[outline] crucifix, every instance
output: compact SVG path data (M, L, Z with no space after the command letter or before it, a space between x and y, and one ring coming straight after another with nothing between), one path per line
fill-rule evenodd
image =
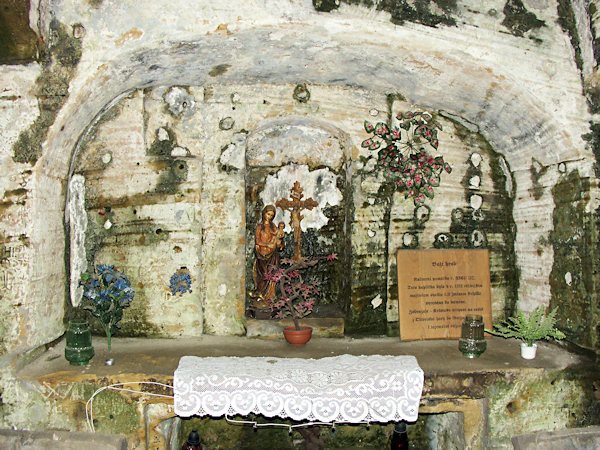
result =
M301 200L303 196L303 188L301 188L299 183L297 180L291 189L291 196L292 200L284 199L276 201L275 205L281 209L290 211L291 215L291 227L293 231L294 253L292 260L298 261L302 259L301 250L302 234L301 225L301 221L304 217L300 212L305 209L311 210L319 204L311 198L305 200Z

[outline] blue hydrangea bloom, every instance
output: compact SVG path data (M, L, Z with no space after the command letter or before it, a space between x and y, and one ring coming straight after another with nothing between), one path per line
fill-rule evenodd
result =
M90 312L102 322L108 336L118 330L118 323L121 319L123 314L123 309L129 305L134 296L134 292L126 275L120 272L115 270L113 265L97 264L93 273L89 273L83 274L79 285L84 287L83 294L84 300L83 307Z

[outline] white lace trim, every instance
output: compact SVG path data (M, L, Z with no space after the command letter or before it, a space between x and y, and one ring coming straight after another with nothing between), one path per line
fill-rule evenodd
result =
M413 356L387 356L379 355L361 356L344 355L319 359L256 357L203 357L183 356L174 375L174 406L176 414L183 417L208 415L212 416L260 414L267 417L290 418L297 421L348 422L352 423L365 422L413 421L417 418L424 377L422 370Z

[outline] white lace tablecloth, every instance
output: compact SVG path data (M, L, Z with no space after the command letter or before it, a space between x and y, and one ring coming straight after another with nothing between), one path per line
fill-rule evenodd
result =
M343 422L356 423L363 422L416 421L424 376L414 356L387 356L379 355L361 356L343 355L319 359L259 357L205 357L183 356L174 375L174 408L177 415L183 417L208 415L212 416L260 414L267 417L289 418L299 421Z

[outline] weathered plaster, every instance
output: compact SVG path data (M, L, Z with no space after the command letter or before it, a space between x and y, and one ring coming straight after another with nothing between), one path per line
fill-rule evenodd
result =
M40 73L41 67L35 63L24 66L0 66L0 76L4 82L2 94L0 98L0 127L3 133L0 142L0 163L2 167L0 178L0 190L2 196L0 212L0 235L2 239L2 255L0 263L0 311L2 311L0 323L0 354L18 345L20 340L35 339L34 335L26 338L26 331L22 328L27 323L29 315L27 302L25 301L30 257L29 238L31 226L31 201L32 171L30 165L14 162L12 147L21 132L25 131L35 120L39 113L39 108L32 87Z
M135 291L135 301L125 312L121 325L123 334L138 336L158 335L171 336L194 336L202 333L202 309L200 305L201 291L199 281L203 270L198 263L199 242L198 207L201 161L195 147L190 147L194 152L181 157L171 155L171 150L160 152L153 150L155 136L160 139L163 131L171 145L181 140L180 122L169 115L171 104L163 98L163 88L153 92L135 92L118 103L99 120L80 148L70 185L72 187L85 174L85 217L89 227L86 232L83 270L91 270L94 264L113 264L128 276ZM170 277L181 267L190 268L192 276L192 292L176 297L168 290ZM71 224L76 233L83 233L78 223L71 219ZM76 272L70 281L76 287L79 279ZM155 123L165 124L153 133ZM78 200L72 194L71 202ZM71 253L78 251L72 247Z
M264 189L259 197L263 205L273 204L280 199L290 199L290 191L295 181L299 181L303 190L303 200L311 198L319 204L310 210L306 210L301 213L304 217L301 223L302 232L311 228L317 231L327 224L330 219L325 216L324 211L327 207L339 205L342 200L342 194L337 187L336 183L337 175L326 169L309 170L307 165L292 165L284 166L273 176L267 177ZM286 233L291 232L290 223L290 212L279 209L278 207L274 222L284 221Z
M529 2L524 7L547 26L529 29L525 38L498 32L505 17L501 1L481 7L477 2L460 2L443 13L462 18L460 25L433 28L412 23L395 27L390 21L391 14L364 6L344 4L327 14L316 11L311 3L248 1L224 5L156 1L144 8L152 14L141 14L132 2L107 3L102 1L83 9L77 2L64 0L59 7L48 2L35 2L35 25L42 36L48 39L52 14L70 30L85 30L75 33L81 45L81 57L69 85L69 95L49 130L32 186L32 233L29 240L40 256L32 269L35 280L62 280L61 270L51 271L40 262L63 248L59 244L49 247L41 244L47 241L59 242L65 179L76 142L103 109L124 92L145 86L203 86L201 94L206 100L213 94L205 87L238 83L257 86L261 83L283 86L292 103L288 111L319 115L319 85L333 86L345 95L347 86L356 86L375 95L400 94L410 103L434 110L444 110L475 125L512 170L528 166L533 153L543 167L589 157L590 153L579 137L587 131L588 118L572 47L556 23L558 12L555 6ZM550 215L541 213L539 221L522 220L529 210L537 210L524 193L532 187L530 179L517 177L514 213L517 226L516 251L521 280L519 293L524 305L549 302L550 291L536 284L540 274L530 269L545 265L549 255L529 250L533 241L537 242L552 228ZM62 298L63 287L57 282L30 288L45 298ZM230 116L234 119L233 131L241 132L230 92L215 122ZM53 299L43 310L51 310L55 328L61 315L62 301ZM293 98L294 87L305 82L311 98L304 103ZM172 166L165 181L182 179L191 173L187 159L180 175ZM342 129L348 131L356 124L358 115L344 117ZM175 156L190 151L190 145L177 141ZM223 148L232 141L219 139L219 146L208 146L220 156ZM244 235L238 229L231 236L232 242ZM243 190L233 189L238 201L243 198ZM213 256L213 249L205 248L202 257ZM232 163L220 166L241 167L239 158ZM237 93L242 107L248 95ZM369 104L365 111L386 109ZM369 303L374 296L372 291L364 294ZM176 109L167 113L178 118ZM65 43L75 43L64 35Z
M87 214L85 210L85 178L80 175L74 175L69 184L69 220L70 228L69 232L70 238L70 246L69 250L70 260L70 296L71 304L76 307L80 304L82 298L83 288L78 284L82 274L87 271L87 262L85 244L85 236L87 225Z
M598 349L597 232L599 214L597 121L598 99L598 2L520 0L407 2L235 0L221 3L175 0L123 1L31 0L30 26L47 45L38 64L0 67L4 89L0 96L0 156L2 196L0 266L0 352L19 352L48 343L62 334L69 277L64 263L67 212L68 182L85 172L86 246L85 258L74 242L69 251L83 263L109 262L121 267L133 281L137 296L122 323L124 335L196 336L202 334L243 334L252 228L264 199L264 187L294 164L311 169L302 178L326 172L336 204L327 206L317 231L307 226L307 246L339 252L341 263L326 274L327 294L336 294L350 333L397 333L393 257L397 248L417 241L419 248L430 248L436 236L451 229L464 241L478 231L471 243L486 242L495 248L493 298L495 320L517 306L527 312L540 305L559 306L560 324L575 343ZM428 213L414 214L413 207L386 187L370 152L361 148L363 120L386 121L393 105L430 110L445 117L440 149L452 162L455 171L444 179ZM507 443L509 434L584 423L591 395L588 386L567 377L535 379L523 374L490 390L492 436L496 443ZM93 387L78 390L61 383L49 387L17 380L8 372L2 375L2 426L79 428L83 425L82 406ZM141 416L153 422L162 413L160 408L142 410L126 396L114 395L99 405L99 428L132 434L135 448L152 432L143 428ZM175 298L168 290L169 276L185 266L193 277L192 292ZM486 228L464 226L464 211L488 214L499 223ZM446 394L466 389L467 379L449 382ZM348 444L371 438L350 433L336 442ZM375 430L376 439L387 438L387 430ZM472 163L475 152L482 157L478 166ZM550 412L540 419L540 407Z
M281 166L287 163L307 164L316 162L340 171L344 158L344 138L342 130L336 129L327 124L320 124L298 117L273 122L269 121L249 136L247 144L247 154L248 164L254 166Z

